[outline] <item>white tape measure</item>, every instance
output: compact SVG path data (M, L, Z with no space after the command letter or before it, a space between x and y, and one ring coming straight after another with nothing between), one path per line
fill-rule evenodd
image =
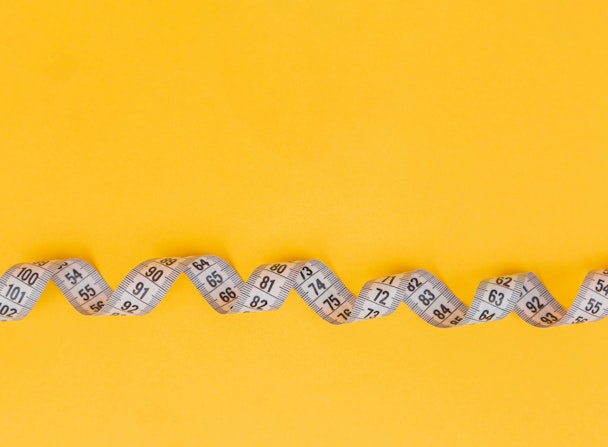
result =
M243 281L236 271L221 258L212 255L151 259L135 266L114 292L93 266L78 258L16 264L0 277L0 321L22 320L31 310L49 281L53 280L75 309L85 315L145 315L156 307L180 273L184 272L201 294L217 312L224 314L275 310L281 306L292 288L300 295L314 312L329 323L340 324L382 317L392 313L403 300L419 317L436 327L447 328L500 320L513 311L527 323L540 328L601 320L608 314L608 269L593 271L587 274L571 308L567 311L556 301L533 273L522 273L488 279L480 282L470 308L461 302L443 283L426 270L416 270L367 281L358 297L354 296L328 267L318 260L297 261L262 265L255 270L247 281Z

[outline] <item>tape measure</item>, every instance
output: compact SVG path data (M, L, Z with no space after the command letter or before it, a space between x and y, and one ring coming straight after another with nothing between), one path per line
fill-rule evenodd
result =
M608 315L608 269L592 271L587 274L571 308L567 311L555 300L536 276L530 272L497 277L480 281L470 308L461 302L442 282L430 273L420 269L371 280L365 284L356 298L330 269L318 259L260 265L245 282L226 261L216 255L149 259L133 268L114 292L95 268L82 259L75 258L16 264L0 277L0 321L14 321L24 318L32 309L50 280L54 282L76 310L84 315L109 315L116 316L145 315L156 307L180 274L185 273L212 308L222 314L271 311L280 308L291 289L295 290L315 313L328 322L336 325L387 316L394 312L402 301L426 322L440 329L501 320L513 311L527 323L540 328L597 321Z

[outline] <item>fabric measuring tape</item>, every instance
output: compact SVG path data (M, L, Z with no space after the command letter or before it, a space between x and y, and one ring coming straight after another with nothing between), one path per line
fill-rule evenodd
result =
M541 328L597 321L608 315L608 269L591 271L587 274L571 308L567 311L555 300L536 276L530 272L497 277L480 281L470 308L461 302L442 282L430 273L420 269L370 280L362 288L358 297L354 296L331 270L319 260L310 260L259 265L245 282L226 261L216 255L195 256L151 259L137 264L113 291L95 268L82 259L75 258L15 264L0 277L0 321L15 321L23 318L31 311L50 279L54 282L76 310L85 315L145 315L154 309L180 274L184 272L213 309L222 314L269 311L281 307L292 287L314 312L326 321L336 325L386 316L393 313L402 300L422 319L435 327L448 328L500 320L513 311L528 324Z

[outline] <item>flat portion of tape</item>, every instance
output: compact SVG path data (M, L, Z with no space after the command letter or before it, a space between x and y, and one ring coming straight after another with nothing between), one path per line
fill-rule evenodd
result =
M15 264L0 277L0 321L14 321L24 318L31 310L49 281L54 281L73 307L82 314L93 316L110 315L114 316L145 315L156 307L182 272L191 280L206 301L220 314L271 311L282 305L291 289L295 290L315 313L328 322L336 325L388 316L403 302L425 321L438 328L448 328L500 320L513 311L528 324L541 328L597 321L608 315L608 269L592 271L587 274L571 308L567 311L555 300L536 276L531 272L497 277L480 281L470 308L461 302L441 281L427 271L416 270L367 281L356 298L325 264L317 260L297 261L260 265L245 282L225 260L212 255L149 259L133 268L114 292L93 266L78 258Z

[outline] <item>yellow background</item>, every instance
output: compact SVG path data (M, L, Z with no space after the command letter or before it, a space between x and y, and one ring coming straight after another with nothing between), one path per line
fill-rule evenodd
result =
M18 262L78 256L94 264L114 288L131 267L150 257L212 253L227 258L245 278L260 263L316 257L328 263L354 292L368 279L416 268L432 270L468 304L481 278L534 270L563 304L570 305L587 271L608 265L608 211L606 200L608 153L608 7L604 1L393 2L280 0L239 2L5 1L0 4L1 270ZM336 328L320 320L293 291L282 309L268 314L223 316L214 313L183 275L152 315L138 319L86 318L75 312L52 284L27 319L0 327L0 439L3 445L169 446L174 445L597 445L608 436L608 362L605 350L608 322L545 330L530 328L513 315L499 322L447 331L430 327L403 305L392 317Z

